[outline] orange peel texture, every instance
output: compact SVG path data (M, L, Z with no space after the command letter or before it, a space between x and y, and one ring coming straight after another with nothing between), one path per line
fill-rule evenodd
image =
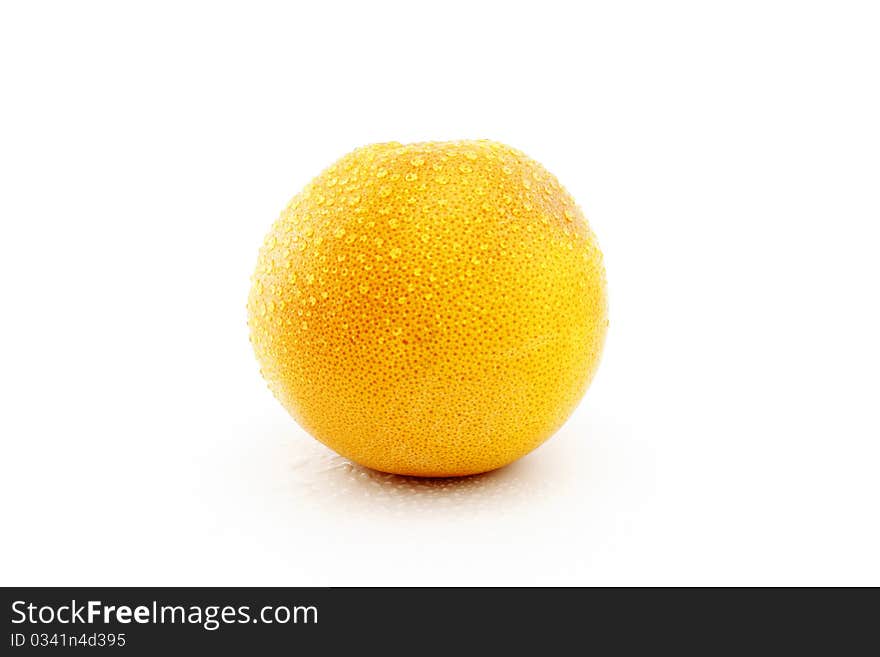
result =
M275 396L308 432L341 455L370 468L403 475L450 476L474 474L505 466L539 446L564 423L583 395L597 368L608 323L603 260L597 242L577 205L553 175L521 152L497 142L479 141L384 143L358 148L325 170L291 201L271 229L261 249L248 301L250 338L263 375Z

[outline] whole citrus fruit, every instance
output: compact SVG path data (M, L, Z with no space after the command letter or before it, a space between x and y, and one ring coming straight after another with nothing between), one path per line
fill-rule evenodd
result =
M574 201L551 174L520 151L488 140L407 144L386 143L357 148L324 171L290 202L270 231L261 250L248 303L251 342L271 391L310 434L342 455L373 469L406 475L447 476L481 473L508 464L540 445L562 425L584 393L598 365L607 325L604 266L596 240Z

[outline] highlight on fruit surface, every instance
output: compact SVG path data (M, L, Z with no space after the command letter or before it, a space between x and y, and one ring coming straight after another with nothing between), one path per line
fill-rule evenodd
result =
M296 195L272 227L260 251L248 301L250 337L262 373L274 395L310 434L343 456L372 469L404 475L453 476L481 473L506 465L539 446L563 424L581 399L597 368L608 324L603 260L595 238L577 205L553 175L521 152L498 142L480 141L381 143L356 149L329 167Z

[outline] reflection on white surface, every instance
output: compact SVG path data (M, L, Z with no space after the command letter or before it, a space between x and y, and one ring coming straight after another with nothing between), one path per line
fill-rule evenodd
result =
M459 478L426 479L381 473L355 464L329 450L283 416L260 429L244 424L230 435L226 475L215 485L227 502L217 520L225 551L259 555L250 562L250 581L321 586L356 585L512 585L583 583L593 561L617 549L615 538L625 531L632 513L644 502L644 485L651 480L645 451L622 426L598 420L595 414L576 417L540 448L507 467L481 475ZM612 511L603 501L612 493L619 498Z
M222 439L193 457L201 511L190 521L206 525L213 541L192 545L191 581L210 583L218 570L230 575L222 581L239 584L328 586L353 585L521 585L582 583L606 576L609 559L625 565L627 573L656 566L644 556L636 562L621 550L621 542L644 507L655 484L651 444L624 425L584 404L557 434L532 453L502 469L472 477L431 479L391 475L355 465L315 440L266 400L267 410L225 425ZM225 565L230 554L249 560L238 576ZM190 527L182 527L181 535L199 535Z
M426 478L403 476L376 471L351 462L315 441L301 439L292 442L291 483L297 493L326 509L332 509L341 513L375 511L385 515L402 515L431 513L440 514L453 510L458 515L515 508L523 503L533 503L551 494L560 480L547 476L539 460L526 458L500 469L478 475L450 478Z

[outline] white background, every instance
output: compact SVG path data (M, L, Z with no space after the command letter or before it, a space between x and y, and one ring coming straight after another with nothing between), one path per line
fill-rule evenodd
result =
M880 584L880 421L879 417L880 23L874 2L529 3L182 3L6 2L0 10L0 413L1 582L6 585L709 584ZM549 443L509 468L478 478L440 482L385 476L351 466L309 438L278 405L261 381L247 338L245 302L258 245L283 206L311 177L344 153L365 142L488 137L522 148L556 174L584 208L607 256L611 328L600 373L573 418Z

